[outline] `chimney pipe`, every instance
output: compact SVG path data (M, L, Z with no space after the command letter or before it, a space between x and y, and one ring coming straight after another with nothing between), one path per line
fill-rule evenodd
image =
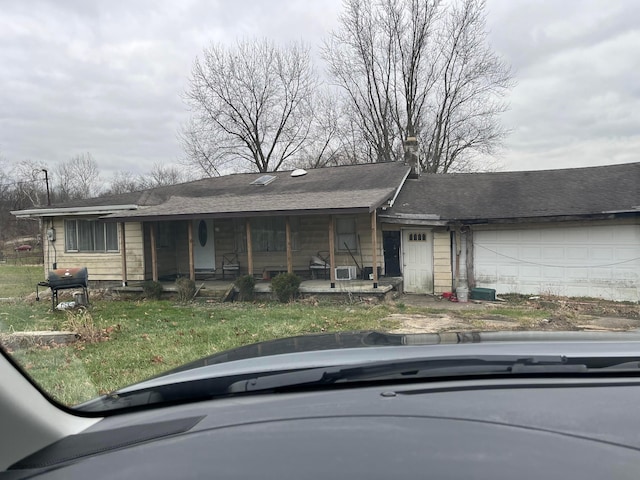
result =
M409 178L418 178L420 174L420 166L418 160L418 144L416 136L408 136L404 142L405 164L409 166L411 169L409 176Z

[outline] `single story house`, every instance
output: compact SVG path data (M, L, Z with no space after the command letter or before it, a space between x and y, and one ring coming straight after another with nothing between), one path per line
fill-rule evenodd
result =
M92 282L123 282L166 279L178 276L209 278L231 273L255 275L266 279L278 272L311 273L310 266L312 260L327 266L316 270L335 285L336 267L361 267L371 272L372 282L377 285L379 274L384 271L379 211L392 205L411 169L400 162L285 172L233 174L126 194L82 200L55 206L12 212L19 217L37 217L43 219L46 242L44 253L46 268L66 266L87 266ZM353 276L353 268L338 271L338 276Z
M267 279L280 271L325 277L331 287L346 285L351 277L367 278L375 289L381 276L402 278L406 293L439 294L461 287L490 287L501 293L552 294L638 301L640 285L640 163L547 171L417 175L410 167L398 162L276 172L235 174L142 191L11 212L18 217L42 219L45 240L45 271L56 267L87 266L92 283L123 283L176 278L220 278L226 275L248 274Z

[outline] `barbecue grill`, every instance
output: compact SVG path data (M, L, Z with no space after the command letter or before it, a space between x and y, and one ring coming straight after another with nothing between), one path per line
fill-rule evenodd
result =
M37 295L35 300L39 300L38 286L47 287L51 289L52 297L52 309L54 309L58 302L58 294L59 290L70 289L82 289L87 303L89 298L88 293L88 272L86 267L74 267L72 268L60 268L49 271L46 282L38 282L36 289Z

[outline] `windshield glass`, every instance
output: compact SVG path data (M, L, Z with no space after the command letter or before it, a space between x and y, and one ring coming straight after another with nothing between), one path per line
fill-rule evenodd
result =
M474 0L305 1L283 0L277 3L200 1L80 4L72 1L4 4L0 12L0 105L0 347L54 400L73 407L170 371L175 376L206 366L206 375L225 375L355 364L357 357L319 355L319 351L358 349L360 361L376 361L375 348L388 348L384 358L432 355L405 348L457 343L618 339L610 335L640 329L640 165L637 161L640 95L637 86L640 5L620 0L606 2ZM589 336L528 336L533 332L589 332ZM233 393L248 379L240 376L223 385ZM91 411L111 408L105 403L93 403Z

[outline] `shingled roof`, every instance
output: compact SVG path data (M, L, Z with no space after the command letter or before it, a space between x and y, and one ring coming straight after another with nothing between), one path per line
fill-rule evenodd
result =
M204 179L177 185L156 188L133 194L100 198L82 202L82 206L109 204L136 204L138 209L116 212L106 218L113 220L139 220L199 216L221 217L226 216L249 215L371 211L393 198L409 173L409 168L400 163L382 163L313 169L301 176L291 176L291 171L268 173L277 178L267 185L257 185L251 184L264 174L257 173L237 174ZM72 206L66 204L58 206L62 208Z
M640 212L640 163L625 164L582 168L534 171L487 173L425 174L417 179L407 180L393 207L384 213L384 217L390 220L422 220L426 222L441 223L506 219L600 215L608 213Z

